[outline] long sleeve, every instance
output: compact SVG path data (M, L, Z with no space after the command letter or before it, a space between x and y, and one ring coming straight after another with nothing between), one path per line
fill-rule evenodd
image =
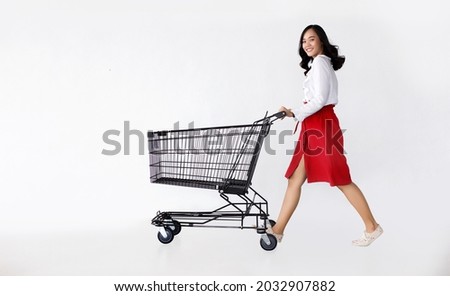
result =
M310 72L309 72L304 84L304 99L300 104L299 108L295 108L292 110L295 116L295 120L302 121L309 116L320 110L323 106L330 104L337 104L337 80L329 58L325 56L319 56L314 59Z

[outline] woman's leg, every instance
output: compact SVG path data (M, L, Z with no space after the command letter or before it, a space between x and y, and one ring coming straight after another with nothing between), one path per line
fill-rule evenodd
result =
M356 210L361 217L365 225L366 232L371 233L376 229L378 225L373 216L370 209L368 204L363 194L356 184L351 183L347 185L339 186L338 187L344 194L352 205Z
M279 215L275 225L272 229L274 233L279 234L283 234L286 226L297 206L300 198L301 191L301 187L304 183L306 179L306 172L304 162L304 157L302 157L301 161L291 177L289 178L288 182L288 186L286 190L285 195Z

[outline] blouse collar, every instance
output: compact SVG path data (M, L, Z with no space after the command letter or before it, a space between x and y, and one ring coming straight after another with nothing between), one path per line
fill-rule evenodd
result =
M321 54L316 57L323 57L328 59L331 60L331 58L323 54Z

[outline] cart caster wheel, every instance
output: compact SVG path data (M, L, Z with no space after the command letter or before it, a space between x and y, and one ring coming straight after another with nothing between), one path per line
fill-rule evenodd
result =
M269 222L272 228L274 225L275 227L276 221L269 219Z
M168 244L169 243L173 240L174 236L173 232L169 227L165 227L164 229L166 234L166 236L165 236L160 232L159 231L157 236L159 241L164 244Z
M172 230L174 236L175 235L176 235L180 233L181 229L181 225L178 221L174 220L172 221L173 225L169 225L168 227Z
M276 248L277 244L277 240L275 236L271 234L266 234L267 236L268 241L267 241L262 237L261 236L260 243L261 246L264 250L269 251L273 250Z

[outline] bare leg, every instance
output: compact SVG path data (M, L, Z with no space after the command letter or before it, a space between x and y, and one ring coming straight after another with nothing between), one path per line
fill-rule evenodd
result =
M374 231L378 225L373 216L370 209L368 204L363 194L356 184L352 183L347 185L341 186L337 186L344 194L352 205L356 210L361 217L365 225L366 231L370 233Z
M297 206L300 198L301 191L301 187L306 179L306 172L304 164L304 159L303 156L297 168L289 179L288 182L288 186L286 190L285 195L279 215L275 226L272 228L274 233L279 234L283 234L286 226Z

